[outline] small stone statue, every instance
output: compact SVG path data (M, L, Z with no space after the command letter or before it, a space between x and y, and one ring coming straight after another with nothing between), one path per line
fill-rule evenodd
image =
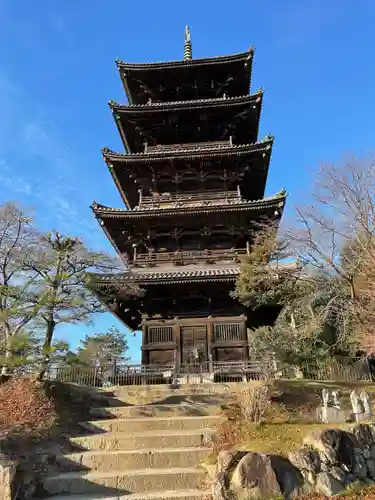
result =
M350 395L350 398L352 406L353 414L357 422L363 420L364 410L361 399L360 398L356 390L353 390Z
M324 388L322 391L322 392L323 407L327 408L329 403L330 397L330 391L328 389Z
M326 388L322 389L322 397L323 405L317 409L317 419L324 423L338 423L345 422L345 416L341 409L339 400L338 391L332 391Z
M339 396L339 392L336 390L335 390L331 392L332 396L333 406L340 409L341 408L340 403Z
M372 410L370 402L368 393L367 392L363 390L360 394L359 398L360 398L364 412L364 413L367 417L371 417L372 415Z

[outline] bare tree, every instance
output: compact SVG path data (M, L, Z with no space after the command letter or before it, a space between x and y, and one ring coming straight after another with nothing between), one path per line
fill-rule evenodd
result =
M20 335L25 327L37 314L42 303L42 295L38 304L34 302L38 277L37 273L26 269L25 264L30 258L34 258L38 248L39 235L32 225L32 218L28 217L15 203L6 203L0 207L0 330L3 343L2 351L5 354L1 363L2 367L2 374L8 373L13 352L13 346L16 342L16 337Z
M365 158L349 158L338 165L328 164L320 167L313 181L313 201L311 205L296 207L297 217L296 226L288 231L288 237L293 246L294 252L302 262L320 275L324 274L328 278L331 291L331 316L336 316L337 324L342 330L343 335L352 334L360 338L363 347L370 353L375 350L375 337L372 332L375 326L375 195L375 158L370 156Z
M119 262L102 252L96 252L87 248L80 238L65 236L55 232L42 236L39 251L35 258L27 262L27 269L38 276L38 293L35 299L35 306L38 310L38 323L44 331L42 352L43 358L38 378L42 379L49 364L53 337L57 326L64 323L73 324L90 322L92 314L104 310L102 305L94 293L87 287L88 273L94 271L98 272L111 271L119 266Z

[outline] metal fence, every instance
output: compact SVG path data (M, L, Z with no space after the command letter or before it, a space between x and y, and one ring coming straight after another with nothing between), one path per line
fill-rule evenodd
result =
M168 385L201 384L227 382L247 382L253 380L261 380L266 378L295 380L300 379L319 381L340 381L344 382L363 381L372 381L375 377L375 361L373 370L372 363L366 358L342 358L340 359L318 360L307 360L300 366L281 364L271 359L254 360L245 362L220 362L186 363L176 366L172 364L164 365L118 364L103 369L96 367L71 366L57 367L51 369L48 374L49 379L95 387L100 387L142 385Z
M374 379L375 372L372 367L373 364L369 358L346 358L313 359L304 361L300 366L282 365L277 366L274 377L286 379L304 379L318 381L338 381L342 382L371 381Z

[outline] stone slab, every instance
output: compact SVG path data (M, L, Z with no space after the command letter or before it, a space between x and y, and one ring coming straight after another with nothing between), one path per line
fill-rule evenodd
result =
M72 446L81 450L105 450L109 451L118 450L131 450L172 448L199 447L209 445L213 438L214 432L211 428L191 431L166 431L134 433L130 435L121 433L107 433L76 437L70 439Z
M164 417L166 418L176 416L211 416L218 415L222 410L221 406L217 404L191 404L150 405L128 406L106 407L101 407L91 408L90 413L91 417L96 418L128 418L151 417Z
M109 472L113 470L126 471L136 469L157 468L155 469L185 467L194 467L208 459L213 452L212 448L183 448L171 449L149 450L123 451L92 451L72 454L56 457L56 463L60 470L74 471L75 470L87 470L103 472Z
M145 417L129 419L112 419L83 422L79 424L84 429L94 433L102 431L111 432L128 432L130 428L134 432L150 431L169 430L187 430L202 429L216 427L220 422L224 420L224 417L216 416L175 416L171 417Z
M73 497L70 495L55 496L53 500L159 500L157 499L166 500L178 500L182 499L195 500L212 500L212 493L207 490L193 490L170 491L160 492L161 491L139 494L131 494L123 496L114 496L110 497L106 496L88 495L76 495Z
M85 474L81 473L64 473L59 475L47 477L43 483L43 487L46 493L50 495L65 494L77 495L88 494L100 494L103 496L118 497L132 493L139 493L154 491L159 492L174 490L199 489L203 483L207 473L202 469L194 468L176 469L152 469L136 470L126 473L115 471L100 473L97 472Z

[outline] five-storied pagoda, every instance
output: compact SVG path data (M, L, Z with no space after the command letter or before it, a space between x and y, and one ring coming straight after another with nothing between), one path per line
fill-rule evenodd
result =
M273 142L272 135L258 141L258 131L263 95L262 89L249 95L250 82L254 50L223 57L193 59L189 29L186 27L184 57L181 61L139 64L116 61L129 102L128 106L109 102L126 154L104 149L103 156L127 208L116 209L93 202L92 210L106 234L126 264L125 274L98 277L95 288L104 303L132 330L142 329L142 364L181 364L194 362L248 360L247 326L271 323L276 317L272 310L258 311L256 315L229 297L239 273L239 264L249 250L256 220L267 218L278 221L282 214L286 196L284 190L273 197L263 198Z

